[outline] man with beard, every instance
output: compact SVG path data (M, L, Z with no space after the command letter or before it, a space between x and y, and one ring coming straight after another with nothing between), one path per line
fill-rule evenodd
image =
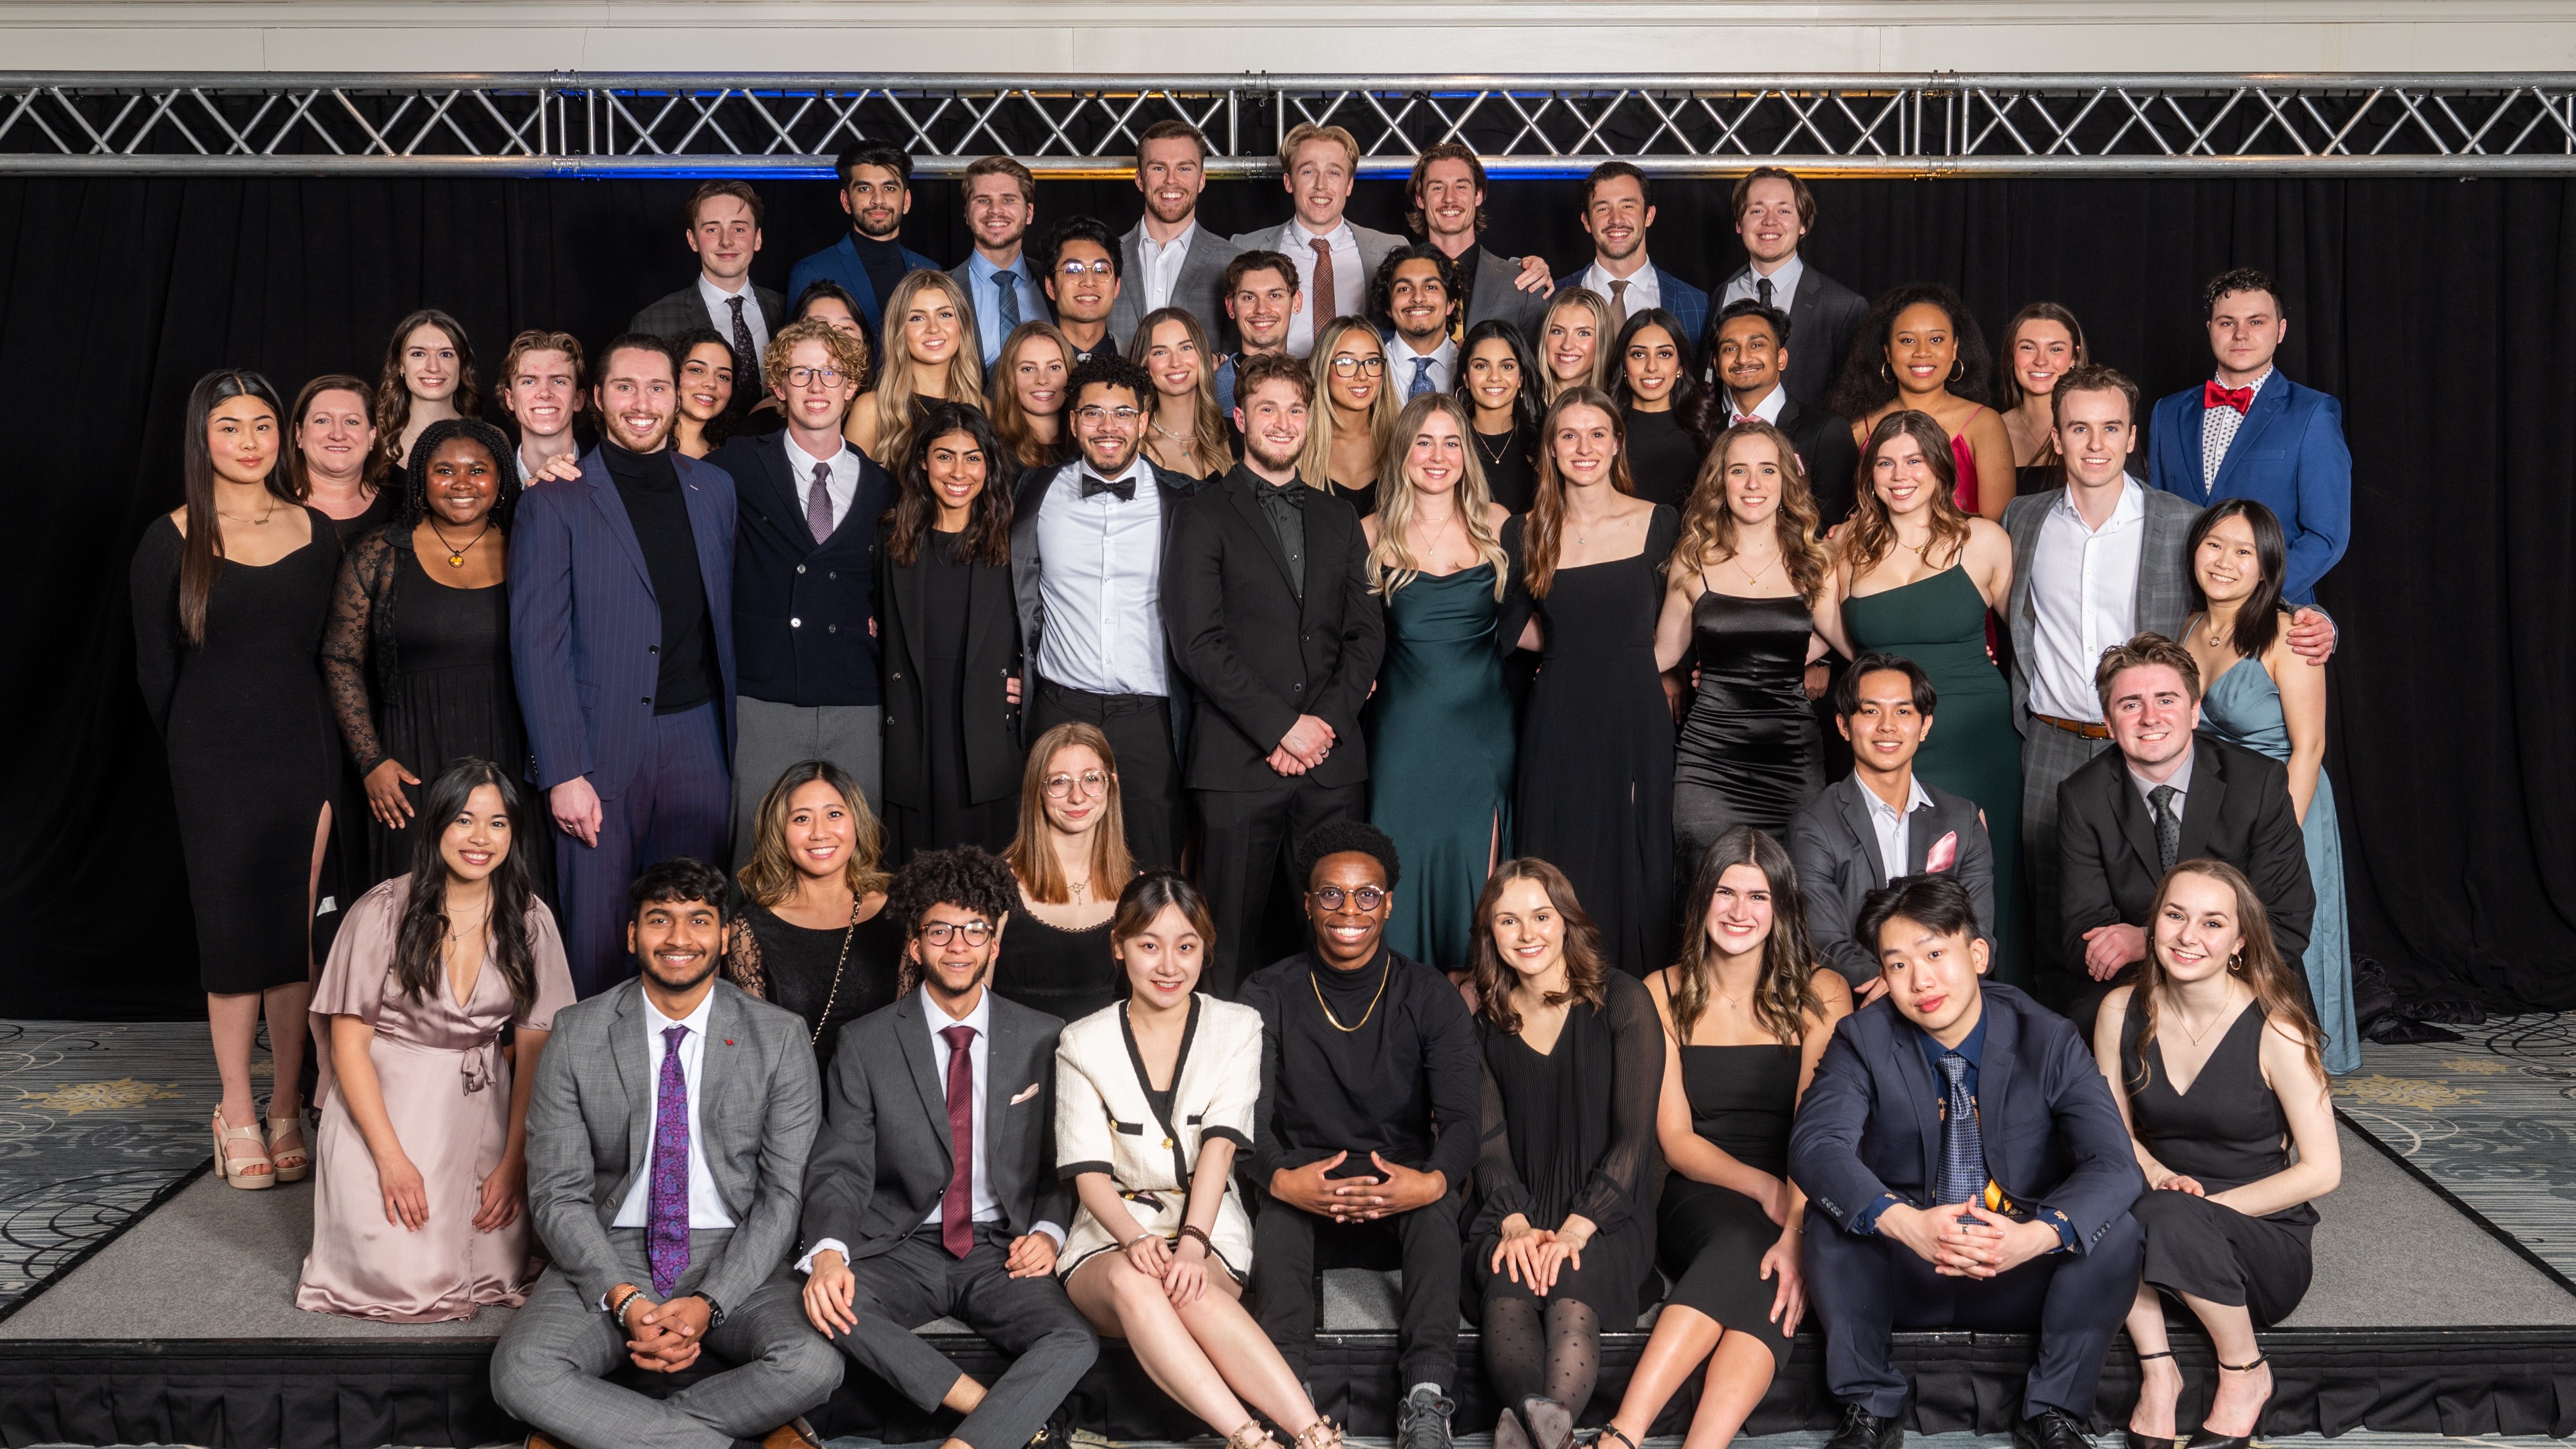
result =
M975 243L967 258L948 271L967 296L972 317L970 323L984 368L990 369L1011 332L1027 320L1047 320L1033 261L1023 244L1035 217L1033 173L1009 156L985 156L971 164L965 174L965 219Z
M521 332L512 341L502 362L499 403L517 423L520 437L512 459L523 488L537 481L539 472L556 458L576 459L578 444L573 429L579 411L583 352L578 340L566 332L532 329Z
M1070 216L1054 230L1045 288L1059 327L1075 352L1068 364L1078 365L1097 354L1118 354L1121 340L1113 334L1108 322L1122 289L1123 261L1117 243L1104 224L1090 216Z
M1387 382L1402 402L1427 392L1450 392L1457 373L1458 347L1452 328L1458 314L1459 271L1447 256L1429 243L1416 243L1389 255L1372 281L1369 314L1387 335Z
M1507 321L1519 329L1525 340L1536 341L1553 285L1543 258L1526 255L1517 265L1479 246L1479 236L1485 225L1486 172L1472 147L1453 141L1434 144L1420 153L1408 182L1408 224L1456 265L1459 275L1458 301L1467 329L1492 318Z
M1222 284L1228 263L1243 247L1200 226L1195 212L1205 183L1206 142L1201 133L1185 122L1166 119L1145 128L1138 147L1135 183L1146 205L1142 218L1120 241L1122 273L1128 279L1113 307L1108 326L1112 339L1130 338L1145 315L1168 306L1189 310L1211 341L1220 337L1225 318Z
M576 990L593 996L627 975L624 894L640 863L676 855L717 861L726 857L736 677L731 616L737 497L729 474L667 446L677 405L677 368L668 343L632 332L614 339L601 354L593 396L602 444L581 459L578 479L544 481L522 493L509 534L510 642L514 675L539 787L546 790L550 818L571 840L556 854L561 924Z
M643 964L642 978L562 1010L531 1080L527 1127L528 1212L552 1262L498 1343L490 1366L493 1397L547 1449L743 1449L807 1449L818 1441L797 1416L823 1402L841 1380L841 1364L800 1315L798 1287L784 1260L796 1239L806 1160L820 1119L817 1074L801 1020L716 978L728 938L728 880L718 869L690 858L656 863L631 884L627 942ZM657 1398L603 1381L624 1362L666 1375L692 1367L704 1351L733 1366Z
M1018 482L1010 555L1028 673L1023 689L1026 729L1031 739L1060 723L1078 720L1103 730L1116 756L1128 847L1140 871L1177 867L1184 821L1179 761L1189 706L1181 675L1167 649L1162 606L1163 562L1172 520L1181 501L1202 485L1157 467L1140 450L1154 386L1142 366L1107 351L1071 370L1065 418L1079 455L1072 463L1030 469Z
M1643 170L1625 161L1610 161L1595 168L1584 182L1582 224L1595 246L1590 266L1557 280L1557 288L1584 286L1609 301L1614 332L1629 316L1657 306L1673 314L1687 336L1676 341L1694 342L1702 336L1709 311L1709 294L1654 264L1647 254L1647 235L1656 217L1648 180Z
M1384 616L1367 574L1367 545L1357 514L1343 501L1304 483L1295 471L1315 399L1311 370L1283 353L1251 358L1238 374L1236 421L1245 438L1243 462L1178 507L1171 531L1163 617L1181 668L1205 706L1193 723L1186 776L1204 823L1201 875L1218 930L1209 990L1230 999L1246 959L1258 962L1265 910L1280 880L1288 843L1331 819L1365 816L1368 770L1358 712L1370 693L1384 647Z
M880 336L884 301L904 275L913 270L938 270L935 260L900 245L901 221L910 208L909 179L913 164L907 153L889 146L865 145L843 150L834 161L840 184L840 205L852 218L852 228L832 246L801 259L791 271L785 296L802 299L808 286L818 280L830 280L846 290L859 306L866 337Z

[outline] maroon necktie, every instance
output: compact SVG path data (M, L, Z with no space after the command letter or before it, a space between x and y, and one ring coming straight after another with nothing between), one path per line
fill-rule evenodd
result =
M1329 239L1314 239L1309 242L1315 257L1313 300L1314 304L1313 333L1319 338L1325 325L1338 316L1331 244Z
M2223 406L2231 408L2241 415L2247 414L2256 392L2252 387L2231 389L2223 386L2214 379L2206 382L2204 392L2204 409L2212 409Z
M976 1034L973 1027L957 1025L942 1029L940 1035L949 1045L946 1103L951 1135L953 1172L943 1198L941 1235L943 1244L952 1256L963 1259L974 1245L972 1183L975 1144L973 1111L974 1073L969 1047Z

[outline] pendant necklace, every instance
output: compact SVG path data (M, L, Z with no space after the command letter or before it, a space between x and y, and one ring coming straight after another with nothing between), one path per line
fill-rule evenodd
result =
M465 556L490 530L491 524L487 515L483 530L461 547L451 545L435 524L429 525L433 534L446 550L450 566L461 568L465 562Z

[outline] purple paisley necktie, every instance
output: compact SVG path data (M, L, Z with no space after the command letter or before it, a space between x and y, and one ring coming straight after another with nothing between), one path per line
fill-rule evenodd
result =
M672 1026L663 1031L666 1048L659 1075L648 1201L647 1234L648 1260L656 1294L668 1299L690 1262L688 1167L690 1133L687 1087L680 1046L689 1028Z

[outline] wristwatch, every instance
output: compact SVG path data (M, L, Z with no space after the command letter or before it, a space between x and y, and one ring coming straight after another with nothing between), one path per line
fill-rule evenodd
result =
M709 1327L720 1326L726 1319L726 1310L719 1302L703 1291L694 1291L684 1296L697 1296L709 1307Z

